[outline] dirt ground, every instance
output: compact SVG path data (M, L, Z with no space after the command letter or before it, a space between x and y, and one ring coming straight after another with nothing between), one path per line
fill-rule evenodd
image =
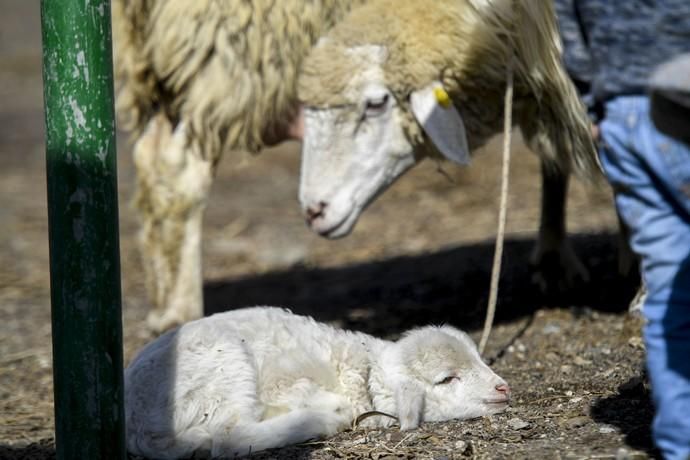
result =
M299 157L296 145L288 145L253 158L239 152L225 156L206 215L204 247L205 297L208 313L255 304L283 305L332 323L389 338L414 325L448 322L465 329L477 339L485 311L496 222L500 157L493 147L480 154L470 168L444 166L449 180L431 163L422 164L401 180L366 212L352 235L340 241L326 241L306 230L296 201ZM569 198L569 225L576 250L590 271L592 281L556 295L542 295L532 283L527 261L538 227L540 170L532 154L516 150L512 169L507 242L496 324L487 355L497 373L508 381L515 392L512 407L504 414L472 421L426 424L411 432L355 430L323 441L261 454L255 458L374 459L542 458L597 459L647 458L654 455L650 437L651 408L644 370L639 320L625 312L637 284L634 277L622 278L617 271L616 221L607 187L574 183ZM47 228L38 2L0 1L0 157L0 459L45 459L54 457ZM137 220L129 203L133 195L134 171L125 137L119 139L120 223L126 362L150 338L142 322L148 307L141 282L142 270L136 246Z

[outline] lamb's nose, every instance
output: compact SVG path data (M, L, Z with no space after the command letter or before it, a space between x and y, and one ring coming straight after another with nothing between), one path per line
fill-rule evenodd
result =
M305 211L305 216L308 224L312 224L314 220L320 217L323 217L328 204L323 201L321 201L316 204L313 204L307 207Z
M495 388L498 392L503 394L508 398L510 397L511 391L510 386L506 383L503 383L496 385Z

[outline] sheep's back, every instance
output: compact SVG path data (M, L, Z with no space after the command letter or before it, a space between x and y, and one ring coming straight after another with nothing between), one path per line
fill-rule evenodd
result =
M126 127L140 133L153 114L162 110L174 122L184 118L189 124L193 138L200 143L203 151L214 159L225 149L238 148L256 151L263 147L265 137L296 110L295 80L302 59L322 32L333 25L351 6L364 0L116 0L113 4L116 66L120 84L118 105Z

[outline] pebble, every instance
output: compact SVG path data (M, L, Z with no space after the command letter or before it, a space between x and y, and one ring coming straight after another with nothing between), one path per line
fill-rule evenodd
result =
M602 434L606 434L613 433L617 431L616 428L609 425L602 425L604 426L600 426L598 431Z
M543 327L542 332L543 334L547 335L551 334L560 333L561 331L561 327L556 324L552 323L550 323Z
M569 419L563 422L563 425L569 428L575 428L583 426L590 422L590 418L585 416L578 416Z
M394 431L391 433L387 433L385 437L386 437L387 441L391 442L396 443L400 442L403 438L404 436L402 432L398 431Z
M507 422L509 427L513 429L514 430L518 430L527 428L531 425L529 423L521 419L517 418L512 418Z
M550 361L557 361L560 359L558 355L556 353L552 352L548 352L546 355L546 359Z
M644 349L644 345L642 339L639 337L631 337L628 341L628 345L636 349L640 349L640 350Z
M641 460L649 458L644 452L636 451L631 451L627 449L623 448L619 448L616 453L615 460Z
M579 356L576 356L574 359L574 363L579 366L584 366L589 365L593 362L589 360L587 360Z

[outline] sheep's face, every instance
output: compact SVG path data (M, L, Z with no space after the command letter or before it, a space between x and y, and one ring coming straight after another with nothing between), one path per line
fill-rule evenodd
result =
M448 326L439 328L428 327L412 331L397 343L392 361L397 363L397 370L391 373L396 376L393 384L401 429L414 428L422 421L443 421L453 419L469 419L501 412L507 408L510 398L510 389L506 382L492 371L481 359L473 342L466 334Z
M367 69L350 76L339 96L343 98L342 103L321 107L304 105L304 137L302 151L302 166L300 188L300 200L308 222L313 230L326 237L336 238L348 235L361 213L374 198L416 163L413 147L407 138L402 127L402 112L391 90L385 85L381 63L385 56L385 50L381 47L371 45L348 50L348 58Z
M461 164L469 163L469 153L463 120L440 81L430 81L415 90L398 88L394 90L387 85L384 70L388 52L384 46L364 45L348 48L325 41L318 45L307 64L300 79L300 92L303 99L304 131L300 199L307 221L312 229L323 236L334 238L345 236L352 230L360 214L374 199L417 162L431 146L447 158Z

